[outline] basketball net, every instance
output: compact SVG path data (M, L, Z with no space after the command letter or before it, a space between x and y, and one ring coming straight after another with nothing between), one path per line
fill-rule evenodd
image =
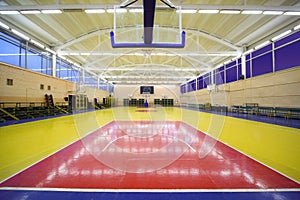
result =
M149 98L150 96L150 92L143 92L142 96L146 98Z

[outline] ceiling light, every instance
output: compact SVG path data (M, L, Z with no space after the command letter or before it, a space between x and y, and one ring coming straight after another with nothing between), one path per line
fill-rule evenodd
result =
M240 14L240 11L238 10L221 10L220 13L223 14Z
M226 65L228 64L231 63L231 60L228 60L223 63Z
M109 13L114 13L114 9L106 9L106 12Z
M66 61L73 65L74 65L74 62L69 59L66 59Z
M56 52L48 48L46 48L47 51L55 55L56 53Z
M220 64L215 67L217 69L223 66L223 64Z
M39 47L43 49L44 48L46 47L40 43L36 41L31 39L30 42Z
M66 60L66 57L62 56L63 55L58 55L58 57L64 60Z
M113 12L120 13L126 13L127 11L127 9L107 9L107 11L106 9L107 13L115 13Z
M244 10L244 12L243 10L241 14L260 14L264 11L256 10Z
M60 14L63 12L60 10L42 10L41 12L44 14Z
M300 15L300 12L285 12L284 15Z
M142 53L134 53L135 56L144 56L144 54Z
M161 1L171 8L175 8L175 5L169 0L161 0Z
M6 15L19 14L21 14L17 11L0 11L0 14Z
M16 30L12 29L12 32L18 36L26 40L29 40L30 38L22 33Z
M287 31L286 31L272 38L271 40L274 41L278 40L278 39L283 37L287 35L293 31L289 30Z
M5 24L1 22L0 21L0 26L8 30L9 30L9 26L8 26Z
M197 10L191 9L192 10L184 9L182 10L178 10L175 12L180 13L180 12L183 13L192 14L197 12Z
M90 53L80 53L80 55L86 56L90 56L92 54Z
M248 50L241 55L244 55L248 54L254 51L254 49L250 49Z
M105 10L103 9L89 9L84 11L86 12L85 13L91 14L98 13L105 13Z
M38 14L42 13L38 10L23 10L25 11L20 11L22 15L23 14Z
M142 13L143 11L143 9L130 9L129 12L132 13Z
M215 13L219 13L219 10L199 10L198 13L207 13L207 14L211 13L211 14Z
M300 24L296 26L295 25L294 30L296 30L300 29Z
M271 42L270 41L266 41L262 43L256 46L255 45L255 49L258 49L267 45Z
M81 67L78 63L74 63L74 64L77 68L81 68Z
M279 15L283 14L283 11L264 11L263 14L266 15Z

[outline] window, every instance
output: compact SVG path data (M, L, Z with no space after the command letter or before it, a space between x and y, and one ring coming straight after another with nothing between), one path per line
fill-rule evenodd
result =
M51 86L49 84L48 86L48 90L51 90Z
M20 41L2 32L1 31L0 38L0 47L1 45L0 52L0 62L2 62L18 66L20 65L20 56L21 58L20 51Z
M7 85L12 86L13 84L13 79L7 79Z
M40 89L43 90L44 90L44 85L42 84L40 84Z

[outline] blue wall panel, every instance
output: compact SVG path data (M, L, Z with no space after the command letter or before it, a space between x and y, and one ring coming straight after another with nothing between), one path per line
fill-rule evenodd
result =
M197 80L197 90L199 90L203 89L203 77L201 76L202 77L198 77Z
M196 80L191 80L193 81L188 82L188 92L195 91L196 89Z
M217 72L215 75L215 84L218 85L224 84L225 82L224 73L225 75L224 71L219 71L221 72Z
M226 69L231 67L235 65L236 65L236 61L232 61L234 62L231 62L225 66L226 68Z
M181 93L185 93L184 86L185 88L185 85L181 85L180 87L180 91Z
M272 60L272 54L271 52L261 56L260 56L252 60L252 75L253 77L256 76L272 72L273 71Z
M261 75L268 73L273 73L274 71L278 71L300 66L300 59L299 55L300 49L300 30L290 35L266 46L252 52L246 55L245 66L246 70L244 78L249 78ZM197 90L205 88L213 82L218 85L222 84L226 81L228 83L240 80L242 73L242 59L240 58L216 69L209 73L197 78ZM190 91L194 91L194 85L191 83L189 87ZM273 52L273 45L276 48ZM275 63L275 66L272 64Z
M290 44L281 48L275 50L275 71L278 71L286 69L293 67L300 66L300 41L297 41L297 42Z
M235 67L232 67L226 70L226 83L233 82L233 81L237 81L237 66L233 66Z
M248 78L252 77L251 72L251 61L249 60L250 61L246 61L246 78Z
M210 73L208 73L204 75L203 78L203 88L207 88L207 85L211 84L211 80Z
M191 90L194 91L196 90L196 79L192 81L191 82Z
M300 31L297 32L286 37L279 40L280 41L275 42L275 48L285 44L292 41L300 38Z
M237 78L239 81L239 78L242 74L242 65L240 64L238 64L237 71Z
M245 56L247 61L248 60L251 58L251 54L248 54Z
M261 48L262 49L255 50L257 51L252 52L252 58L253 58L260 55L272 50L272 44L270 44L266 46Z

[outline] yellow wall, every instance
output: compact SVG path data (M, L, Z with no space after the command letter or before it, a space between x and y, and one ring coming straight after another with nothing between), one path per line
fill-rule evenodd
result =
M232 105L242 105L246 103L257 103L261 106L276 107L300 107L300 67L298 67L273 73L271 73L244 80L241 80L223 85L218 86L221 92L217 93L213 93L209 94L207 90L208 89L204 89L184 94L181 101L184 103L199 104L210 103L214 105L226 105L230 107Z
M44 94L52 94L54 98L54 103L61 102L65 102L63 98L70 94L74 94L74 91L76 91L76 84L72 82L53 77L21 68L2 63L0 63L0 102L44 102L45 100ZM102 98L108 96L109 92L89 87L86 87L86 93L88 97L90 102L92 102L94 98ZM13 79L13 86L7 86L7 79ZM41 84L45 85L44 86L44 90L39 89ZM48 86L51 86L51 90L48 90Z

